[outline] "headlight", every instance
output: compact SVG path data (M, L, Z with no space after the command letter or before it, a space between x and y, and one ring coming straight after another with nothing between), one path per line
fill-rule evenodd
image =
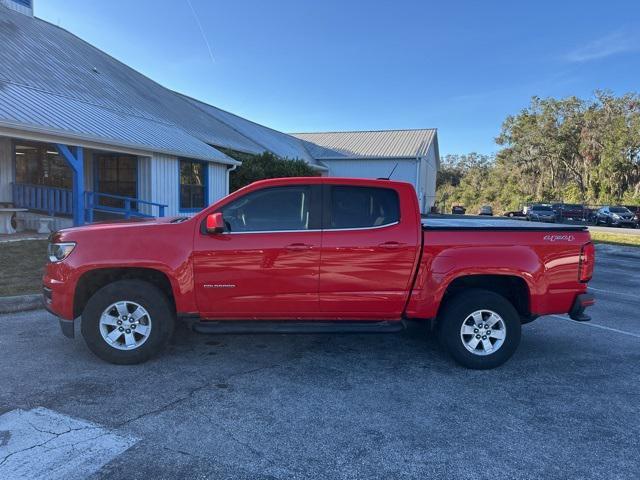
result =
M69 242L67 243L49 243L48 248L48 254L50 262L59 262L63 260L69 256L77 244L73 242Z

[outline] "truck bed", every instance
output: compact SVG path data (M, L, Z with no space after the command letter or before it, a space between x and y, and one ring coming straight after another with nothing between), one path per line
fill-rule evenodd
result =
M433 216L423 217L421 221L423 230L460 230L525 231L543 231L547 230L560 231L586 231L589 229L584 225L570 225L562 224L524 221L505 218L487 217L469 217L439 216Z

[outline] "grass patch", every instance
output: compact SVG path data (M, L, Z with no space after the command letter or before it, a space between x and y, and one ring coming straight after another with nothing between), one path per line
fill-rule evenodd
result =
M41 293L42 277L47 259L47 240L27 240L4 243L0 243L0 296L8 296L35 293Z
M592 238L594 242L598 243L602 243L627 246L640 247L640 235L633 235L621 233L622 234L595 231L591 230L590 233Z

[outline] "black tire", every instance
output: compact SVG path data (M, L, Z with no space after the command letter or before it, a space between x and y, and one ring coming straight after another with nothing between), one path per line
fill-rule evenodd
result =
M136 364L144 362L156 355L164 349L173 333L175 325L175 315L166 296L155 286L147 282L139 280L120 280L107 285L96 292L89 300L82 314L81 331L89 349L101 359L114 364ZM151 320L151 329L146 341L133 350L120 350L108 344L100 332L100 318L104 311L111 305L120 301L135 302L144 308L148 313Z
M521 324L519 316L512 304L502 296L488 290L470 289L462 292L447 301L438 317L440 342L458 364L471 369L490 369L500 366L512 356L520 343L521 333ZM479 310L489 310L498 314L504 322L506 333L502 344L495 352L484 355L480 355L473 353L466 348L461 335L461 330L464 322L470 315Z

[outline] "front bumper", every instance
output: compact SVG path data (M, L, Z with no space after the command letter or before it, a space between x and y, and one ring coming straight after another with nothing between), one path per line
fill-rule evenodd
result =
M612 225L619 226L635 226L636 222L632 219L613 219L612 221Z
M579 321L587 321L592 320L590 316L585 314L584 312L586 308L595 304L595 296L592 294L585 293L577 295L575 299L571 309L569 313L569 317L574 320Z
M53 293L52 289L45 286L43 286L43 304L46 310L58 318L61 330L64 335L69 338L73 339L75 337L74 326L74 320L68 320L61 317L59 315L53 308Z

